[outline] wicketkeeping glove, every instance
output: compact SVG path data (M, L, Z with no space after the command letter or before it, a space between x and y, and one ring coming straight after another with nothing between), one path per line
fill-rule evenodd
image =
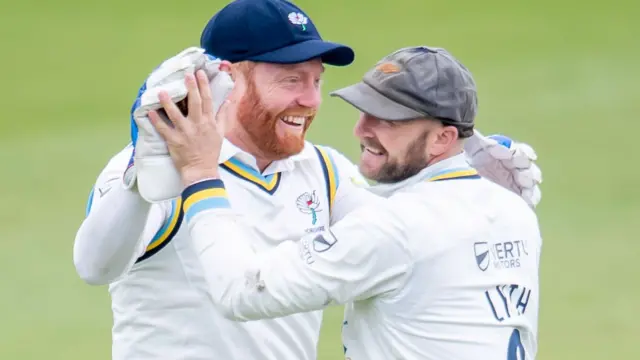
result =
M539 186L542 181L542 174L540 168L536 165L537 156L533 148L527 144L515 142L508 137L500 135L484 136L476 130L473 136L468 139L465 144L465 151L470 159L473 167L484 177L497 184L509 189L523 198L530 206L535 208L541 200L541 191Z
M144 199L152 203L164 201L178 197L183 189L180 176L173 163L164 139L158 134L148 118L149 110L162 110L158 97L159 91L166 91L175 104L187 98L187 90L184 83L186 74L194 74L199 70L204 70L209 79L214 101L214 111L217 112L233 87L233 82L227 73L219 70L220 61L204 53L203 49L195 47L190 47L162 63L149 77L141 89L137 100L132 109L132 141L134 145L134 151L133 160L124 177L125 185L130 187L137 183L138 191ZM166 121L171 124L164 111L159 111L160 116Z

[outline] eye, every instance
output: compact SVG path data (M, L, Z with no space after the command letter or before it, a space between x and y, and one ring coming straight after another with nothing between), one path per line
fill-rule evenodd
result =
M322 84L322 79L319 78L315 80L314 83L316 88L319 88Z
M291 77L286 77L284 80L285 83L292 84L297 84L300 80L300 78L295 76L289 76Z

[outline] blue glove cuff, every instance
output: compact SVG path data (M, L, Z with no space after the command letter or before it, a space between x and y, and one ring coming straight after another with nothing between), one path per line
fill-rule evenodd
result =
M495 135L491 135L487 137L491 139L492 139L499 143L501 145L505 146L506 148L510 148L513 142L512 139L506 136L497 134Z
M138 133L138 128L134 118L134 111L140 106L141 102L141 98L142 94L146 91L147 85L146 86L146 79L142 86L139 88L137 96L131 108L130 113L130 133L132 145L135 147L137 141Z

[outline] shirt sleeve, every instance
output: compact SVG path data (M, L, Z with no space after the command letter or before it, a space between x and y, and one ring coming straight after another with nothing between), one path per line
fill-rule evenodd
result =
M122 177L132 149L127 148L112 159L99 176L90 194L86 210L86 217L77 232L75 239L73 253L75 267L78 274L85 282L94 285L108 284L123 276L147 250L148 244L152 241L167 219L167 209L165 205L150 205L138 193L135 188L128 190L122 186Z
M243 321L284 316L295 313L317 310L332 302L341 303L383 295L401 287L409 274L412 264L410 253L406 246L406 235L401 217L395 216L393 211L387 211L384 206L358 208L326 231L285 242L270 251L255 253L250 244L254 241L255 232L250 231L240 215L234 213L221 180L209 180L189 186L182 195L185 200L185 215L195 250L203 267L213 301L228 318Z
M331 195L332 199L331 214L331 224L336 223L352 210L364 205L370 201L374 201L378 196L368 191L369 184L359 171L357 166L344 155L331 147L321 146L317 146L332 168L334 174L328 175L336 177L335 194Z

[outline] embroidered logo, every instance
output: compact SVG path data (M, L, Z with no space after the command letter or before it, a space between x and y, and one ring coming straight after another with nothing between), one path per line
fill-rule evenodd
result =
M317 212L320 212L319 206L320 204L317 196L315 190L311 193L305 192L298 197L296 201L296 205L301 212L307 214L311 214L312 218L312 225L315 225L317 221Z
M288 14L288 18L291 23L295 25L301 25L303 31L306 31L306 26L305 26L308 22L308 18L304 15L301 13L292 12Z
M378 65L376 68L377 70L386 74L392 73L396 73L400 71L400 68L394 64L387 62L388 63L383 63Z

